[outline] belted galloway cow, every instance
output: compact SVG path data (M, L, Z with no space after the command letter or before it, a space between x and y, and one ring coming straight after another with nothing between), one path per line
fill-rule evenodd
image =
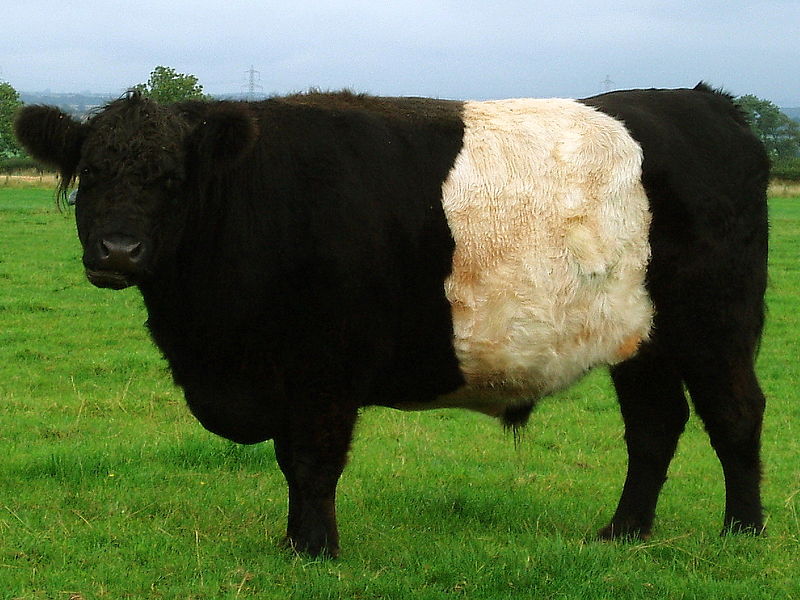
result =
M335 556L340 549L335 516L335 492L360 406L379 405L408 410L458 406L483 412L515 427L525 423L537 399L569 385L594 366L609 365L625 424L629 471L616 512L600 534L602 538L648 537L658 497L688 413L686 389L722 464L726 484L725 531L762 531L759 448L764 399L753 368L762 330L767 256L767 155L730 97L701 83L693 89L619 91L582 100L533 99L469 102L416 98L385 98L349 93L310 93L250 102L212 101L161 105L132 92L80 123L54 107L26 106L16 120L16 135L35 158L59 169L63 194L77 181L76 216L86 275L95 286L117 289L138 285L149 313L148 326L193 414L211 431L242 444L272 439L289 491L287 542L298 551Z

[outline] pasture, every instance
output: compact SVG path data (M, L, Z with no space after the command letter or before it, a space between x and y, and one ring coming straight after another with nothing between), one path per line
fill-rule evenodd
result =
M343 555L338 561L308 560L277 547L285 528L286 488L270 443L241 447L207 433L188 412L143 324L146 317L136 289L117 292L94 289L84 278L72 215L58 212L49 189L0 187L0 600L127 598L223 599L254 598L586 598L755 599L800 597L800 197L771 199L771 273L768 324L759 359L759 373L768 401L763 447L767 538L719 537L724 498L721 470L698 420L691 417L661 497L653 538L643 543L602 543L591 538L613 512L626 471L622 424L606 372L595 372L571 389L541 403L518 442L489 418L465 412L402 413L378 408L363 410L347 469L338 488Z

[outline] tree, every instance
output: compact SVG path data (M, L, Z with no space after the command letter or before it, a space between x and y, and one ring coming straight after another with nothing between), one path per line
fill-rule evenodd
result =
M22 104L18 93L9 83L0 81L0 158L8 158L23 155L22 149L18 145L13 132L13 122L14 116L17 110Z
M765 145L771 158L778 160L796 157L800 152L800 125L782 112L778 106L768 100L761 99L753 95L745 95L737 98L737 103L744 112L753 130Z
M148 82L134 86L133 89L140 92L145 96L162 103L171 103L186 100L197 99L201 100L205 98L203 91L203 86L199 84L196 76L178 73L172 67L158 66L151 72Z

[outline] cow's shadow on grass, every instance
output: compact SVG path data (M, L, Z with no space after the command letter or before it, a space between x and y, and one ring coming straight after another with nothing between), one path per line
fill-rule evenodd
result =
M107 478L110 473L121 474L128 471L173 473L180 470L195 471L210 471L215 470L265 472L277 469L273 445L268 443L249 446L244 446L214 438L188 437L173 443L153 446L147 445L114 444L99 445L88 442L81 447L67 446L46 449L19 459L11 470L13 474L25 479L54 479L66 484L74 484L97 478Z

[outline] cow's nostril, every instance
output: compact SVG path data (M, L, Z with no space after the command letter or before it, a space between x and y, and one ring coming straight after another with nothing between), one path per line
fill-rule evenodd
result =
M132 260L137 260L141 256L142 252L143 246L141 242L136 242L129 248L129 255Z
M144 260L145 250L144 244L140 241L125 236L113 235L98 241L98 256L102 269L123 272L136 272L141 267L140 263Z

